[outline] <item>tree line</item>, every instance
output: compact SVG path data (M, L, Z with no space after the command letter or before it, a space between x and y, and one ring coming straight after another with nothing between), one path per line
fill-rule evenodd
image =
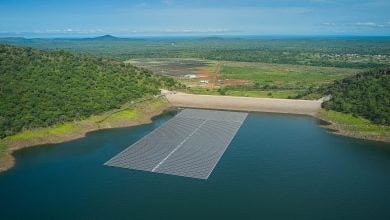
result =
M83 39L35 39L13 38L0 38L0 43L32 47L47 50L54 50L63 49L73 53L84 54L100 57L105 57L120 60L125 60L137 58L195 58L215 60L240 61L317 66L357 68L384 68L390 62L390 50L389 46L390 39L385 37L381 38L330 38L282 38L278 39L266 38L243 39L237 38L205 38L201 39L187 38L126 39L105 38Z
M390 126L390 69L382 69L380 70L375 70L363 72L344 79L336 81L331 85L323 89L325 94L330 94L332 98L328 101L323 103L323 107L328 110L330 109L341 112L353 114L353 115L365 117L375 123Z

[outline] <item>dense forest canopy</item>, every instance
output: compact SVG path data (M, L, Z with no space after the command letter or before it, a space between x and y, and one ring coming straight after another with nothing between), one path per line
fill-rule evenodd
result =
M335 83L325 89L326 93L331 95L330 101L324 102L323 107L337 111L362 116L378 124L390 125L390 69L385 69L383 70L369 71L357 74L342 80L335 81Z
M390 38L386 37L281 37L263 37L221 38L216 37L200 38L189 37L183 38L165 37L167 38L147 38L143 39L121 38L116 38L112 36L101 36L103 37L78 39L36 39L14 38L0 38L0 43L22 46L27 46L47 50L64 50L69 52L123 60L138 58L195 58L215 60L240 61L285 64L292 64L316 66L342 67L355 68L377 68L386 66L390 61Z
M24 129L49 126L58 123L80 119L115 108L120 107L123 103L140 98L148 94L158 94L161 87L173 87L177 84L173 79L162 76L157 76L148 71L129 65L110 60L73 55L63 51L55 52L45 52L29 48L18 48L10 46L0 45L0 138L14 134Z

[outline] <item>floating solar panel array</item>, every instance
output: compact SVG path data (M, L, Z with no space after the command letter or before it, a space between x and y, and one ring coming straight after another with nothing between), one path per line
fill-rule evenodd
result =
M124 168L140 170L201 179L207 179L218 162L240 127L247 116L247 113L209 110L185 109L178 114L173 118L126 149L105 163L105 165Z

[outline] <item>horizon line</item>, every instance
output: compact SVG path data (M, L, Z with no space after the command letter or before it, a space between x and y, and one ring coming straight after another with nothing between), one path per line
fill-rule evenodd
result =
M94 35L80 35L76 34L72 35L48 35L34 36L14 34L10 35L6 34L0 34L0 39L11 38L36 39L80 39L97 38L105 36L110 36L115 38L124 39L129 39L152 38L189 38L193 37L197 38L212 37L228 38L233 37L291 37L390 37L390 35L378 34L148 34L144 35L114 34L108 34Z

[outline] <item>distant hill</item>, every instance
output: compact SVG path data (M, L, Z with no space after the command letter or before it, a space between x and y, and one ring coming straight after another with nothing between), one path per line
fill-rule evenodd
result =
M86 38L72 39L70 40L77 41L79 40L84 41L98 41L102 42L107 41L111 42L114 41L139 41L144 39L138 38L125 38L117 37L110 35L102 35L104 36L100 36L92 38ZM61 40L65 40L67 39L63 39Z
M111 35L104 35L102 36L97 37L93 38L89 38L92 40L105 41L110 41L121 40L121 38L115 37Z
M6 37L4 38L0 38L0 43L6 43L10 44L17 43L15 44L20 43L29 43L33 40L31 39L29 39L21 37Z
M48 126L77 119L83 119L96 114L120 107L123 103L140 98L148 94L158 94L161 87L173 87L177 83L170 78L155 75L148 71L133 66L110 60L73 55L62 51L56 52L45 52L30 48L22 48L0 45L0 138L14 134L25 129Z
M381 70L363 72L336 82L325 89L326 94L331 94L332 98L328 101L323 103L324 108L346 113L362 116L378 124L390 125L390 69L383 69Z
M10 37L0 38L0 43L7 44L31 44L33 45L39 43L54 43L59 42L63 43L70 42L68 43L79 42L101 42L130 41L142 41L145 39L139 38L125 38L117 37L110 35L105 35L96 37L76 38L34 38L28 39L30 38L16 37Z

